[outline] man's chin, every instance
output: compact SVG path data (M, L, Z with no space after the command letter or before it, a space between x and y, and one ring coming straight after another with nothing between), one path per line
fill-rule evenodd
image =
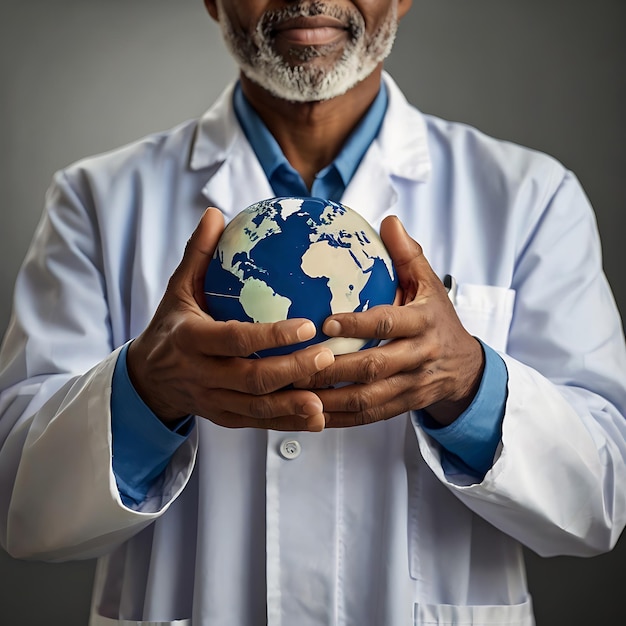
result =
M307 72L290 73L290 78L278 79L274 75L270 78L265 74L261 73L254 69L241 68L247 78L278 99L296 103L310 103L327 101L343 95L363 79L352 74L334 78L322 67L315 68L309 67Z

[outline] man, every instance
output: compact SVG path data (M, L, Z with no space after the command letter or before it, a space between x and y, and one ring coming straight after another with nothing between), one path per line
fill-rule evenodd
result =
M544 554L594 554L611 548L625 524L624 478L625 348L620 322L603 275L592 212L573 176L550 158L486 138L474 130L425 117L410 107L381 67L408 0L291 2L205 1L242 69L241 80L199 121L147 139L109 155L84 161L57 175L41 225L16 286L15 312L1 358L2 447L0 454L2 543L14 556L57 560L98 556L91 624L157 623L196 624L533 624L532 609L525 582L521 544ZM253 201L287 192L339 198L377 225L397 267L403 303L354 315L335 315L323 325L327 335L378 337L389 341L371 351L335 357L323 346L260 361L243 358L256 350L305 340L315 331L306 320L256 325L213 322L203 310L201 281L224 222ZM459 281L455 307L439 278L447 273ZM199 220L177 270L181 250Z

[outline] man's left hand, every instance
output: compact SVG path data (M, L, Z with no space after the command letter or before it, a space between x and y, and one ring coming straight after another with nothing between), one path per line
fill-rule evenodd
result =
M348 427L388 419L410 410L425 409L440 425L449 425L470 405L479 386L484 366L484 355L480 343L463 328L443 284L431 268L419 244L410 238L397 217L391 215L381 224L381 236L393 260L402 293L402 303L398 306L377 306L365 312L336 314L326 319L323 329L328 336L375 338L386 341L378 347L337 357L334 364L298 385L306 388L315 389L324 406L327 427ZM347 382L356 384L332 387Z

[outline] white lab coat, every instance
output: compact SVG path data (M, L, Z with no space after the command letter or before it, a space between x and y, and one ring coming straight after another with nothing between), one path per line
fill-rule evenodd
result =
M387 75L390 101L380 136L371 146L342 199L377 227L384 215L397 214L424 249L437 274L453 273L459 284L457 312L468 329L503 354L510 378L502 438L493 466L482 482L443 469L440 449L408 414L366 427L301 434L223 429L199 418L194 434L176 453L161 481L137 511L123 506L111 469L110 385L118 347L140 333L149 320L205 206L216 205L229 217L272 191L233 114L230 88L203 118L106 155L84 161L57 175L32 247L16 285L15 313L3 348L0 378L0 539L15 557L60 560L98 556L91 624L173 624L218 626L266 624L273 626L473 624L533 625L532 608L525 581L522 543L541 554L592 555L612 548L626 521L625 352L619 317L602 273L598 239L593 215L575 179L552 159L421 114L410 106ZM280 443L295 438L303 448L297 459L281 456Z

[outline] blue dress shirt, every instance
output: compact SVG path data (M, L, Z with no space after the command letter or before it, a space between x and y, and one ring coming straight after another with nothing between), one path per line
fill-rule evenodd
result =
M243 94L240 84L236 85L233 97L235 112L245 134L255 152L276 196L310 196L328 199L339 202L368 148L379 132L387 107L388 96L386 88L383 84L376 98L360 122L348 138L341 151L334 161L317 174L310 191L299 174L289 163L277 142Z
M126 363L127 345L121 352L113 375L111 403L113 451L113 469L123 502L130 506L140 503L163 471L174 453L193 429L194 422L191 416L171 430L156 417L138 395L129 379ZM379 132L387 107L387 93L384 83L376 98L333 162L318 173L309 191L300 174L290 165L276 141L245 97L239 84L235 89L233 103L238 120L277 196L315 196L339 201L368 148ZM463 473L482 479L490 467L499 444L506 400L508 376L504 362L494 350L482 343L485 359L485 367L478 393L468 408L451 426L441 427L423 411L414 411L414 417L428 434L440 443L444 451L444 465L448 474Z

